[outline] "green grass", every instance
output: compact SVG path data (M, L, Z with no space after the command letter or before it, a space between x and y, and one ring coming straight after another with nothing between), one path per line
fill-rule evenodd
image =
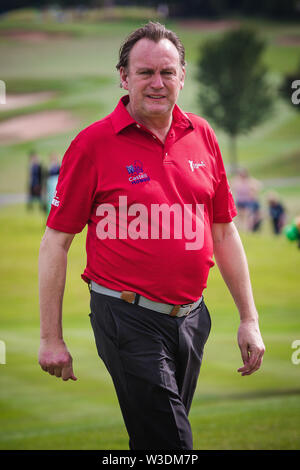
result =
M1 236L0 258L1 262L1 328L0 339L6 343L7 363L0 366L0 449L128 449L128 440L111 380L97 354L92 331L89 322L89 298L87 286L79 277L85 266L84 244L86 231L76 236L70 250L66 289L64 301L64 336L73 358L77 382L64 382L41 371L37 362L39 342L39 323L37 277L37 257L45 220L37 211L28 214L22 206L11 206L0 210ZM195 449L299 449L300 392L299 367L291 363L292 342L300 337L299 298L298 294L300 261L298 248L283 237L275 238L269 232L263 235L241 235L247 253L266 351L262 369L250 377L242 377L236 372L242 362L236 340L238 313L216 267L212 269L205 297L212 319L212 331L206 347L204 359L190 416L194 437Z

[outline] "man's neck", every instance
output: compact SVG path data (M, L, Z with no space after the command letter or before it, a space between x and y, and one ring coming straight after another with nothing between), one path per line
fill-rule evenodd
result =
M150 120L145 117L134 114L130 107L130 103L128 103L126 108L130 115L140 124L144 126L148 129L154 134L164 143L171 126L172 122L172 114L168 116L156 116L158 117L153 116Z

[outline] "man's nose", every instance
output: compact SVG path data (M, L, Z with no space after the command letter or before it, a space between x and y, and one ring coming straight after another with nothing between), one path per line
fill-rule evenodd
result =
M160 89L164 87L164 84L160 73L158 72L152 76L151 86L156 89Z

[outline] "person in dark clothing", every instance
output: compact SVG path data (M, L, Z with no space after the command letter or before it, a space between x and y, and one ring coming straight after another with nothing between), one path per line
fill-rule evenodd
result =
M37 200L42 208L42 179L43 173L42 166L39 160L38 156L36 152L31 152L29 156L29 174L28 195L28 199L27 206L30 210L34 201Z
M50 163L48 171L48 176L58 176L60 168L60 164L58 156L54 153L50 155Z
M275 192L271 192L268 196L269 211L270 219L271 217L272 226L274 234L279 235L282 231L285 221L285 209L281 202L279 200L278 196Z

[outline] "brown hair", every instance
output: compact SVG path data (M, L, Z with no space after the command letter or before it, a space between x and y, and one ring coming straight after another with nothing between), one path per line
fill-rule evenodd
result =
M169 30L163 25L157 22L153 22L149 21L145 26L139 28L134 31L126 38L121 47L119 51L119 61L116 67L118 71L122 67L127 67L129 60L129 54L135 43L141 39L146 38L151 40L157 43L162 39L168 39L174 44L178 51L181 65L182 67L186 65L185 58L185 50L183 45L179 38L173 31Z

